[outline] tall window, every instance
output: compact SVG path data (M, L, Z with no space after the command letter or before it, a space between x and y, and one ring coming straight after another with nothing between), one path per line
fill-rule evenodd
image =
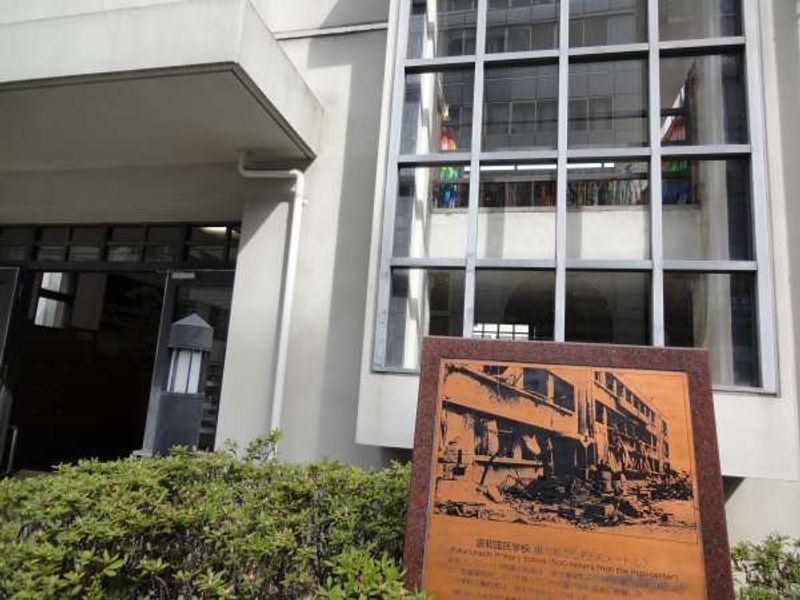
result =
M390 151L374 363L375 370L417 370L421 336L434 335L695 347L708 348L717 387L773 389L775 382L764 175L756 0L402 0Z

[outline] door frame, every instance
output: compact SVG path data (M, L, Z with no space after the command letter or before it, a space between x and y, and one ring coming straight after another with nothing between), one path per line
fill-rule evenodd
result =
M165 388L169 370L169 340L177 292L180 287L196 285L210 285L229 286L233 289L235 269L199 269L195 270L167 270L157 344L155 353L147 415L143 438L142 449L136 453L145 456L152 455L154 446L156 429L160 405L161 393Z
M10 272L12 274L11 289L7 312L4 319L0 321L0 476L8 475L13 468L13 463L18 429L10 424L10 419L14 399L8 380L8 370L6 362L7 355L7 345L9 338L9 332L12 326L14 316L18 314L19 308L21 273L18 267L0 267L0 273L5 274ZM6 458L7 441L9 433L11 433L11 443L8 448L8 458Z

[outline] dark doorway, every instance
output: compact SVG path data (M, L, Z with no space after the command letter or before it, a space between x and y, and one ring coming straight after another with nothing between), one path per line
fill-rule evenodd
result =
M90 457L109 459L126 456L141 447L164 294L165 275L156 273L26 272L23 278L23 314L9 346L12 388L14 392L12 420L19 428L18 467L33 469L48 468L55 464Z

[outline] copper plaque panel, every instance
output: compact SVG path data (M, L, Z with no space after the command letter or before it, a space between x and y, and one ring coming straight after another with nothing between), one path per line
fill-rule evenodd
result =
M440 339L425 340L406 551L409 585L425 590L439 600L497 600L691 599L732 598L719 469L706 355L703 351Z

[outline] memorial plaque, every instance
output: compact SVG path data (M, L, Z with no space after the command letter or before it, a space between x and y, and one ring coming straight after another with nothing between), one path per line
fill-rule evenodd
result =
M431 338L424 340L405 554L408 586L426 591L438 600L458 600L732 599L733 593L707 352L701 350Z

